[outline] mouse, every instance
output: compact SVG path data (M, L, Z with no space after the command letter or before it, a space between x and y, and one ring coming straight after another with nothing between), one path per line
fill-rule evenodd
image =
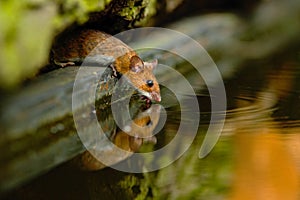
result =
M161 98L159 85L153 71L158 66L158 61L156 60L149 62L144 62L137 54L134 50L120 40L107 33L105 33L99 30L89 29L83 29L79 30L75 30L66 34L57 37L51 49L50 58L50 63L62 67L78 65L83 63L94 64L102 66L109 64L113 71L113 76L119 78L124 75L134 87L142 96L142 97L151 101L160 102Z

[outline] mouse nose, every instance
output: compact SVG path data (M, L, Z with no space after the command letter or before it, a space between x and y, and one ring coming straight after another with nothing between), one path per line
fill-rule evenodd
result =
M148 87L152 87L154 85L153 80L147 80L146 83Z

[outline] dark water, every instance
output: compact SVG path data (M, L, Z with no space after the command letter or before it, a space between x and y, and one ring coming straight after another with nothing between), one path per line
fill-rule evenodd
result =
M300 92L299 87L299 63L290 62L283 64L279 67L272 68L261 74L250 69L244 71L238 79L237 93L232 96L233 108L228 111L226 124L223 133L223 137L228 139L233 142L233 155L230 187L227 194L231 199L299 199L299 141L299 116L300 118L299 105Z
M196 138L192 138L187 127L185 134L187 140L191 139L192 143L181 157L171 164L153 172L132 174L108 168L94 172L86 172L78 170L69 163L64 164L8 195L16 199L131 199L135 198L140 199L151 198L158 199L299 199L300 175L300 97L300 67L298 62L291 61L269 67L245 67L229 79L225 80L225 84L227 95L227 111L218 113L223 116L226 112L226 119L221 136L211 152L204 158L200 159L198 155L209 124L210 115L210 98L206 91L200 90L197 97L200 107L200 124ZM167 118L162 130L156 136L156 144L149 143L141 147L140 152L149 152L162 148L168 144L175 138L179 125L180 120L193 120L183 118L180 109L176 104L165 109ZM161 160L170 158L177 153L186 148L184 139L167 152L170 157L160 157ZM124 160L123 165L129 165L130 161ZM163 162L156 161L158 165ZM184 97L187 101L190 97ZM193 114L199 115L199 111Z
M299 69L299 62L288 62L278 66L266 68L254 67L247 67L236 74L234 78L225 82L228 102L228 108L226 114L226 121L220 139L210 154L202 160L196 157L202 143L209 117L206 116L207 100L205 96L199 96L200 107L205 111L201 113L202 125L198 134L193 144L183 157L178 160L175 164L160 171L157 182L159 197L174 199L299 199L300 174L299 155L300 111L299 106L300 100Z

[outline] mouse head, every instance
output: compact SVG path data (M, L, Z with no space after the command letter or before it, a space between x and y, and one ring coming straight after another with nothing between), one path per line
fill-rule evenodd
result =
M128 72L125 76L129 79L134 87L137 88L140 93L144 96L152 100L159 102L161 101L160 90L158 83L153 73L153 71L156 67L158 62L155 60L151 62L144 62L137 56L132 56L130 62L130 68Z

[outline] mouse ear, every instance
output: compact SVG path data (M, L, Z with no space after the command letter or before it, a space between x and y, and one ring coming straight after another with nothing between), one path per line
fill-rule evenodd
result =
M156 59L150 62L145 62L144 65L145 63L145 67L152 69L155 69L156 68L158 64L158 60Z
M133 56L130 61L130 69L134 72L141 72L139 71L143 70L144 66L144 64L142 60L137 56Z

